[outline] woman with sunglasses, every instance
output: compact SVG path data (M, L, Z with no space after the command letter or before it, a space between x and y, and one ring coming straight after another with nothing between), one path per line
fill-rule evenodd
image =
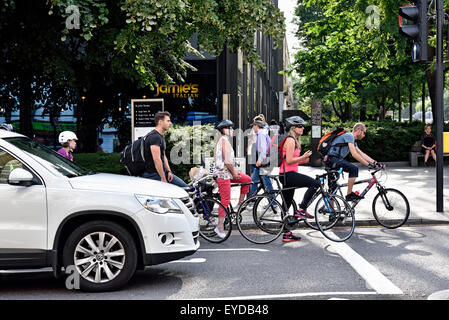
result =
M282 192L285 202L284 209L289 211L293 199L296 188L308 188L304 196L299 208L294 215L300 219L312 219L315 218L306 211L309 203L314 194L319 187L319 183L314 179L306 175L298 173L298 164L307 163L312 153L310 150L305 152L301 157L301 140L300 138L303 133L306 122L300 116L294 116L286 119L286 123L287 137L280 152L283 160L280 166L280 180L284 188L293 188ZM293 235L292 232L285 230L283 237L283 242L297 241L302 238Z
M250 183L251 179L249 176L236 170L234 166L234 161L235 153L229 140L232 138L233 132L233 122L229 120L223 120L214 127L217 131L216 142L214 150L215 172L218 177L218 186L222 205L227 209L231 200L231 183ZM224 221L226 214L220 207L219 209L218 227L214 231L219 237L223 238L225 237L224 226ZM241 187L238 205L242 203L249 192L250 186L246 185Z

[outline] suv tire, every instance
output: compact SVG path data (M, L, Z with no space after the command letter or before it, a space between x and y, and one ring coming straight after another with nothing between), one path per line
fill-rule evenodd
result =
M135 273L137 265L137 252L135 243L129 232L124 228L118 224L104 220L99 220L86 223L75 229L68 238L64 246L63 253L63 262L66 272L71 265L73 274L79 278L79 289L91 292L111 291L116 290L125 285Z

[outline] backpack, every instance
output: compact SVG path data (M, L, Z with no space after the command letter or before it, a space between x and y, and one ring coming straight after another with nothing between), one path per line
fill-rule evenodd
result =
M142 137L140 137L135 141L127 145L121 153L120 156L120 161L124 166L127 173L131 176L142 176L145 170L145 164L149 149L146 146L145 142L147 138L153 131Z
M318 145L317 150L321 156L322 160L327 154L328 153L334 139L344 133L346 133L345 129L341 127L337 127L336 129L324 135L320 140ZM345 145L347 145L347 143L342 143L333 146L337 146L341 147Z

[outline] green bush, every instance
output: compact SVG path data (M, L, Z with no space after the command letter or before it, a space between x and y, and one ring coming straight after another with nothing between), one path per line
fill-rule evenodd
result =
M119 160L120 158L120 153L108 153L98 152L96 153L86 153L74 154L74 162L79 165L87 169L92 170L96 172L110 173L119 174L123 167Z
M390 121L377 122L373 121L364 122L367 127L367 134L364 139L357 141L361 150L378 161L388 162L395 161L408 161L408 154L412 146L416 141L420 140L421 136L424 132L424 123L419 121L407 122L401 122L401 123ZM323 123L323 135L326 133L339 126L344 127L347 131L352 132L352 127L357 122L349 122L345 123ZM444 131L449 131L449 124L446 124Z
M407 161L409 152L412 145L421 138L424 128L424 123L417 121L410 123L399 123L391 121L377 122L364 122L367 126L367 133L366 137L358 142L359 147L366 153L378 161L388 162L393 161ZM172 127L165 137L167 144L166 154L169 160L170 167L175 174L185 181L189 181L189 170L193 167L199 165L193 163L199 159L194 159L193 151L194 149L192 135L209 135L213 130L213 125L205 125L200 128L191 126L181 126L177 125ZM83 167L97 172L114 173L119 174L123 167L119 161L120 153L100 153L74 154L74 161ZM323 135L336 127L341 126L351 133L354 122L349 122L344 124L324 122L323 125ZM207 141L199 146L195 146L195 151L199 150L199 154L208 153L213 146L213 139L206 139ZM302 138L302 146L303 150L310 150L310 131ZM182 155L189 158L185 158L179 163L174 164L170 156L173 149L174 154ZM449 133L449 124L446 124L444 131ZM182 153L183 148L191 151ZM190 146L186 146L188 142Z

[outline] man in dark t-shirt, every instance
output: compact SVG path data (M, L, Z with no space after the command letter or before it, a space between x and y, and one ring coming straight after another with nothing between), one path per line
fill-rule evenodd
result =
M144 178L152 179L171 183L181 187L187 187L187 184L181 179L172 173L165 153L166 147L166 143L163 135L171 126L170 113L160 111L156 113L154 121L155 121L156 127L148 136L145 143L145 146L150 149L146 160L145 171L143 175Z

